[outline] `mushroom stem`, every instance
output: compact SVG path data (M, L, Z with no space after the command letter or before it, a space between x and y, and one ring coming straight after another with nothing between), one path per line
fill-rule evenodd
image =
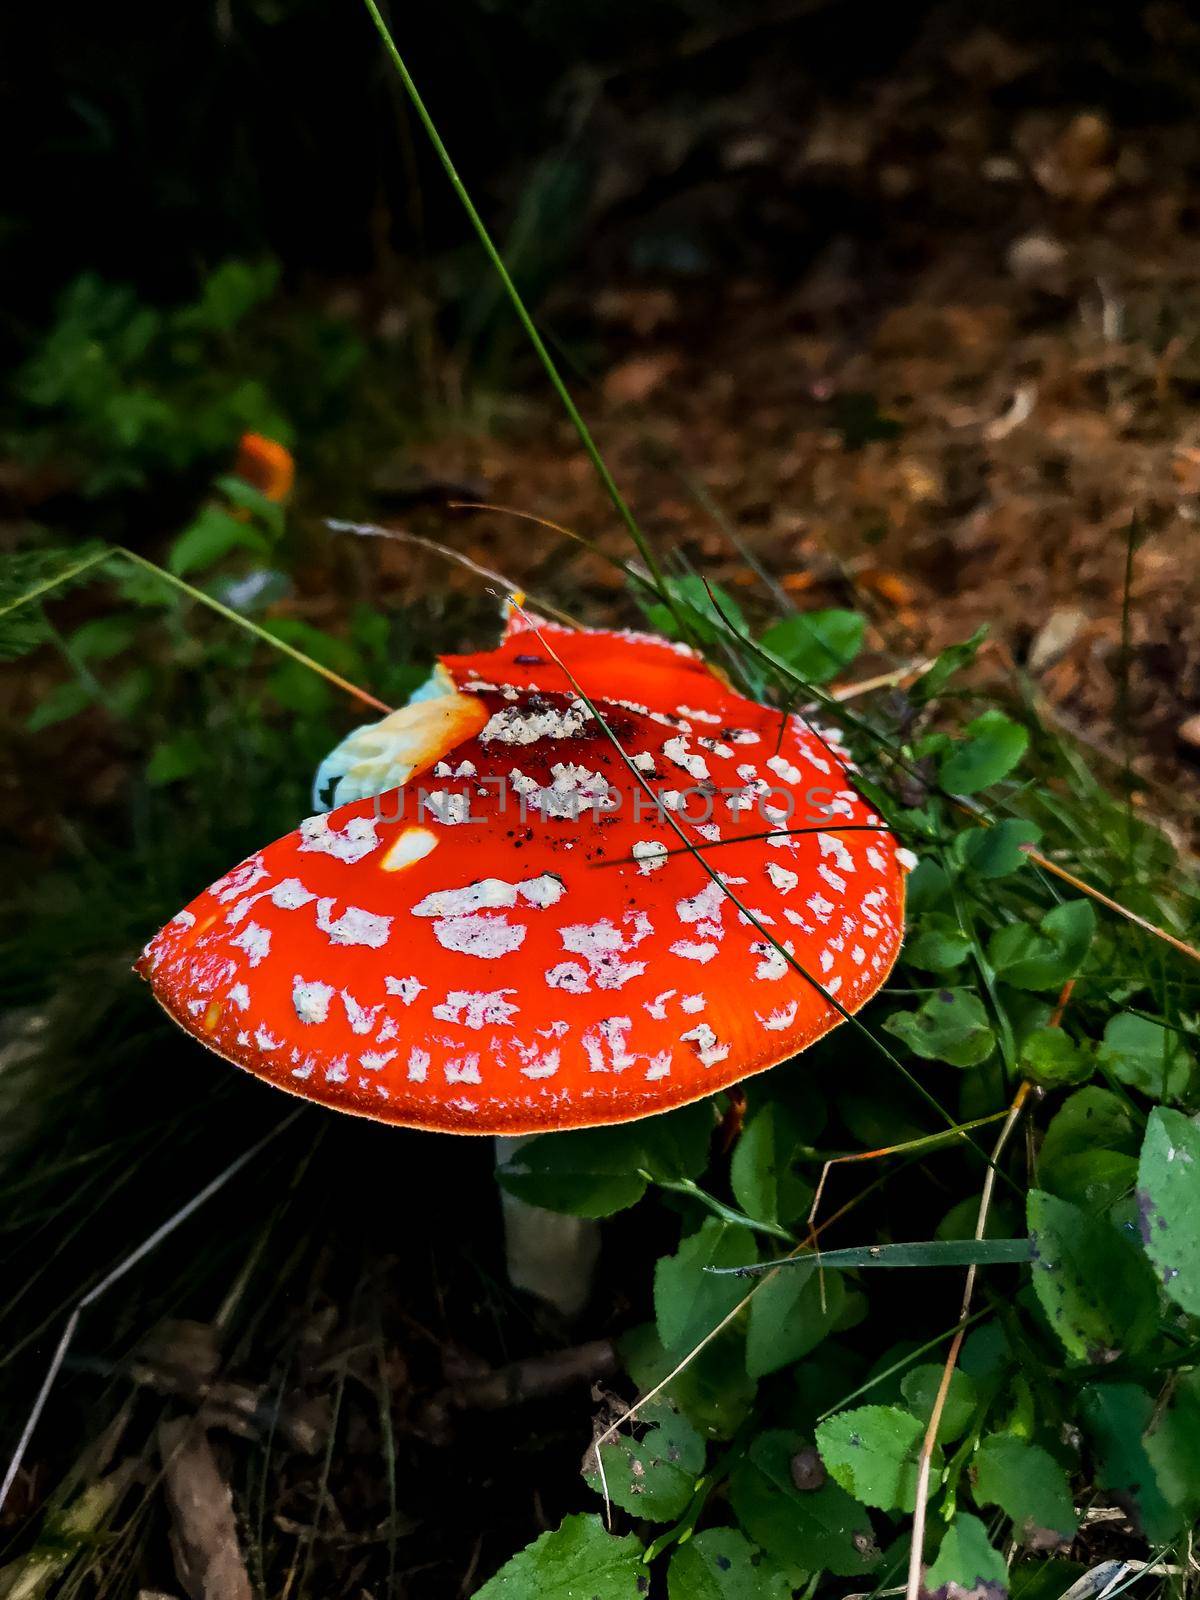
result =
M502 1189L501 1196L508 1275L513 1286L536 1296L570 1319L578 1315L589 1298L600 1245L599 1224L593 1220L556 1213L529 1203ZM503 1164L534 1135L495 1137L496 1166Z

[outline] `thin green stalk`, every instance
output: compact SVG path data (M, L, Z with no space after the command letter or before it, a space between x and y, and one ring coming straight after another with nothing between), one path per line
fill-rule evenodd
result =
M502 257L459 174L375 1L363 0L386 51L433 146L444 171L512 305L516 315L575 430L608 497L624 523L653 578L661 596L685 636L689 634L685 618L678 611L655 554L616 483L568 389L513 280Z
M393 708L272 634L238 612L168 571L125 547L115 546L106 554L120 556L176 588L193 600L205 605L228 621L243 629L261 642L268 644L364 703L385 714L389 713Z

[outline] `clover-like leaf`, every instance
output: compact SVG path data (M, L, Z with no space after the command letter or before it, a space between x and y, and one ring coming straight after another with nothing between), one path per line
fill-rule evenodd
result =
M913 1511L917 1479L917 1460L924 1431L921 1421L908 1412L892 1406L869 1405L832 1415L817 1426L816 1437L822 1460L832 1476L844 1489L866 1503L884 1510ZM940 1470L935 1469L931 1478L933 1485L940 1481Z

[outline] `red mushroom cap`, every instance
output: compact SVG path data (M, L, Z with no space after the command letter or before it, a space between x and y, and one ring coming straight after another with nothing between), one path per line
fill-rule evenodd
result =
M734 694L691 651L636 636L563 630L525 619L512 624L498 651L442 661L460 693L480 702L477 730L400 789L311 818L213 884L152 939L138 965L160 1001L184 1028L220 1054L285 1089L346 1111L425 1129L515 1134L626 1121L704 1097L799 1052L842 1020L866 1002L886 978L901 945L904 872L894 840L850 783L839 746L802 723ZM558 655L622 746L623 758L550 652ZM735 840L704 852L719 881L681 843L667 812L696 846ZM815 831L746 839L773 827ZM761 927L811 976L798 973Z

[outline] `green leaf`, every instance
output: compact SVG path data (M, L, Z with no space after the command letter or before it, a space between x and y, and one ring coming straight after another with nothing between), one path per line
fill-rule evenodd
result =
M678 1110L632 1123L573 1132L541 1135L519 1148L497 1169L500 1185L523 1200L560 1213L602 1218L637 1203L648 1187L643 1171L663 1182L697 1177L706 1164L713 1123L712 1102L701 1101Z
M707 1165L711 1138L715 1124L713 1102L707 1098L673 1111L641 1119L635 1125L641 1140L641 1164L656 1181L675 1182L699 1177Z
M244 548L265 554L267 547L261 535L247 522L240 520L220 507L211 504L202 508L194 520L171 544L167 559L167 568L178 577L209 568L235 549Z
M635 1204L644 1194L648 1183L638 1170L643 1164L641 1138L635 1123L617 1126L543 1135L520 1147L496 1170L501 1187L526 1202L561 1213L594 1218L606 1217Z
M825 1275L823 1309L820 1277L811 1262L799 1267L763 1281L751 1300L746 1350L746 1368L751 1377L761 1378L808 1355L835 1327L845 1305L846 1289L841 1273Z
M749 631L744 614L735 600L718 583L707 584L698 574L687 574L681 577L668 577L664 584L673 597L677 611L682 612L698 640L713 645L719 638L729 638L729 630L724 619L739 633L748 638ZM680 631L670 608L665 604L640 601L649 621L658 631L671 638L680 638Z
M1133 1192L1137 1176L1137 1163L1133 1157L1115 1151L1091 1150L1068 1155L1041 1169L1041 1183L1047 1191L1088 1211L1106 1212L1121 1198Z
M984 1523L968 1513L958 1513L946 1533L935 1560L926 1572L922 1591L931 1595L944 1591L955 1596L955 1600L980 1600L1008 1589L1008 1575L1004 1556L990 1545Z
M963 1068L979 1065L989 1057L994 1047L995 1037L982 1002L974 991L960 987L942 989L929 996L917 1010L894 1013L883 1021L883 1027L901 1040L918 1056Z
M730 1181L736 1200L746 1214L756 1219L788 1226L806 1218L811 1205L814 1191L796 1169L793 1151L805 1142L805 1134L796 1115L782 1102L770 1101L751 1118L734 1149L730 1170Z
M673 1377L663 1392L707 1439L731 1439L749 1412L757 1387L746 1373L743 1355L745 1337L740 1329L731 1327L706 1345ZM638 1391L647 1392L664 1381L691 1352L687 1349L665 1350L653 1324L642 1324L621 1337L619 1345L622 1361Z
M951 645L941 651L931 666L908 690L908 696L916 705L923 705L940 695L951 678L971 664L987 634L988 630L984 624L969 639Z
M1018 764L1028 745L1028 732L998 710L989 710L965 727L967 739L954 745L940 763L940 783L953 794L973 794L999 781Z
M1026 923L1012 923L998 930L989 943L988 955L991 965L1005 983L1024 990L1059 990L1066 981L1077 974L1085 958L1095 931L1095 913L1090 901L1081 899L1063 903L1047 913L1036 930Z
M1189 1525L1200 1518L1200 1370L1193 1370L1179 1379L1168 1392L1165 1404L1155 1408L1151 1421L1143 1436L1147 1455L1154 1469L1161 1493Z
M996 1504L1012 1520L1016 1537L1025 1544L1044 1544L1046 1532L1055 1535L1054 1543L1071 1538L1078 1525L1068 1480L1060 1464L1044 1449L1009 1434L995 1434L983 1441L973 1457L971 1472L976 1500L982 1505Z
M966 869L982 879L993 880L1008 876L1028 864L1028 858L1020 846L1039 843L1042 831L1032 822L1017 818L1002 820L991 826L961 830L954 838L952 850Z
M1149 1393L1134 1383L1106 1383L1090 1385L1081 1391L1082 1415L1092 1442L1097 1486L1114 1494L1122 1506L1131 1510L1143 1535L1155 1546L1169 1542L1180 1529L1180 1519L1162 1494L1142 1437L1155 1413L1154 1401Z
M1028 1226L1034 1246L1033 1283L1044 1314L1070 1356L1079 1361L1097 1365L1141 1348L1154 1332L1157 1320L1157 1297L1150 1268L1132 1243L1103 1215L1095 1215L1042 1191L1033 1190L1028 1199Z
M656 1263L654 1279L654 1301L658 1333L665 1348L689 1348L709 1333L748 1293L746 1285L736 1277L722 1277L703 1270L711 1266L731 1266L758 1260L755 1236L747 1229L713 1218L706 1221L698 1232L683 1240L676 1255L662 1258Z
M44 695L27 718L25 725L28 731L36 732L70 719L94 704L95 697L89 687L80 679L72 679L57 686Z
M1020 1058L1023 1075L1032 1082L1046 1089L1053 1089L1081 1083L1090 1078L1094 1070L1094 1062L1090 1052L1078 1044L1058 1026L1033 1029L1021 1043Z
M1178 1034L1132 1012L1122 1012L1108 1020L1098 1054L1098 1061L1125 1084L1155 1099L1178 1098L1186 1092L1193 1068L1192 1058Z
M200 736L192 731L159 743L155 748L146 769L146 781L156 788L187 777L204 766L208 753Z
M283 532L285 521L284 507L276 501L272 501L257 488L243 480L232 476L223 476L216 479L215 486L235 507L251 514L275 538Z
M828 1477L815 1488L797 1489L792 1464L798 1453L808 1451L809 1441L799 1434L780 1430L760 1433L732 1473L729 1496L737 1519L752 1539L784 1565L791 1577L824 1569L840 1576L860 1576L872 1570L881 1559L867 1510Z
M611 1501L634 1516L664 1523L680 1516L690 1501L705 1464L706 1444L698 1432L670 1403L660 1398L639 1412L639 1424L648 1425L634 1437L624 1433L599 1448L603 1474L596 1468L594 1454L584 1472L587 1483L600 1494L606 1491Z
M790 1600L792 1587L783 1571L736 1530L731 1528L713 1528L700 1533L676 1550L668 1569L667 1582L668 1600Z
M1138 1168L1138 1200L1143 1246L1168 1296L1191 1315L1200 1315L1200 1129L1195 1122L1175 1111L1156 1106L1150 1114Z
M1067 1157L1096 1149L1116 1150L1131 1155L1137 1154L1138 1138L1133 1116L1127 1104L1110 1090L1090 1085L1068 1098L1051 1121L1042 1145L1040 1164L1042 1170L1054 1167Z
M964 1371L956 1368L952 1373L936 1441L943 1443L959 1438L967 1429L979 1400L977 1384ZM943 1364L931 1362L915 1366L906 1373L901 1384L902 1395L924 1428L928 1425L943 1375Z
M643 1590L639 1583L645 1576L642 1545L631 1533L618 1537L606 1533L599 1516L577 1515L566 1517L558 1529L545 1533L511 1559L495 1576L474 1593L477 1600L561 1600L642 1600Z
M892 1406L870 1405L836 1413L817 1426L816 1442L826 1469L843 1488L867 1504L886 1510L913 1511L917 1479L917 1462L924 1429L921 1422L910 1413ZM935 1466L931 1474L931 1489L940 1482L940 1469Z
M915 937L906 942L903 953L906 963L923 971L944 972L962 964L972 949L971 939L960 929L956 919L946 913L931 912L926 914L921 920Z
M760 642L763 649L783 663L805 682L822 684L836 676L852 663L862 649L865 633L865 618L850 610L829 609L791 615L764 632Z
M109 615L89 620L69 635L66 641L68 655L74 660L90 662L109 660L128 648L135 640L137 633L137 619L127 616Z

